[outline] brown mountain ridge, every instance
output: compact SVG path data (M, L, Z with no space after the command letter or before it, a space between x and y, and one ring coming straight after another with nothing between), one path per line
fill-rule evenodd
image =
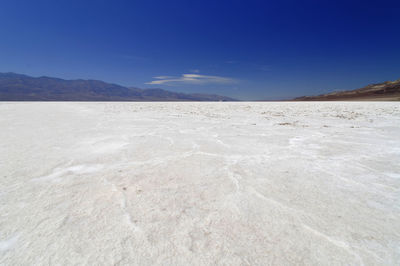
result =
M369 85L358 89L346 91L341 91L318 95L316 96L304 96L293 99L293 100L298 101L364 101L400 101L400 79L393 81L387 81L382 83L374 84Z

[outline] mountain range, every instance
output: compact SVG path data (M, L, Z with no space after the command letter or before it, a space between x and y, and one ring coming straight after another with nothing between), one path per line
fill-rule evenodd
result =
M126 87L97 80L85 80L81 79L73 80L68 80L50 77L31 77L26 75L13 73L0 73L0 101L237 101L236 99L220 95L195 93L189 94L176 92L160 89L143 89L132 87ZM339 91L313 96L305 96L294 98L293 101L355 101L364 100L377 101L381 100L400 101L400 79L393 81L387 81L382 83L372 84L359 89L344 91Z
M353 90L345 91L338 91L326 94L323 94L315 96L304 96L293 99L296 101L335 101L342 100L357 101L361 100L378 101L400 101L400 79L393 81L387 81L382 83L374 84L369 85L362 88Z
M161 89L150 89L130 88L97 80L66 80L58 78L46 77L32 77L25 75L13 73L0 73L0 101L236 101L236 99L219 95L205 94L190 94L174 92Z

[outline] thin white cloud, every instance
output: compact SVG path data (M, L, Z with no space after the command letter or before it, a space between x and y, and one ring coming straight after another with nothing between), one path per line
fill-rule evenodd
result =
M200 73L200 70L198 69L191 69L190 72L195 73Z
M226 77L214 76L207 75L193 74L183 74L183 75L179 77L163 76L158 76L153 78L157 80L155 80L145 83L146 84L157 85L169 83L178 83L199 84L207 84L211 83L218 84L225 84L234 83L237 81L234 79Z
M162 80L166 79L175 78L171 76L157 76L152 78L157 79L161 79Z

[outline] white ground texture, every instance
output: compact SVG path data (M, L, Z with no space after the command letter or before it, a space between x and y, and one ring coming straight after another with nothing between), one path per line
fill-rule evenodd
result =
M400 104L387 102L238 103L18 103L2 102L0 108L0 265L400 265Z

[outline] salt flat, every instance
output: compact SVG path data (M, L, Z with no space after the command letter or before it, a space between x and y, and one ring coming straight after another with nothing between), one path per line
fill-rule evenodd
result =
M400 103L383 102L245 103L16 103L2 102L0 108L0 265L286 265L399 265L400 258Z

